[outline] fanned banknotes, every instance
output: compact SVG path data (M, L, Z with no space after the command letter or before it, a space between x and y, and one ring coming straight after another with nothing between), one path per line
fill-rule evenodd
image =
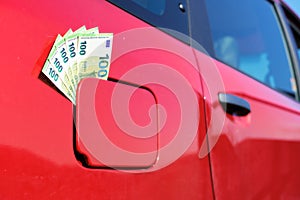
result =
M86 29L84 26L75 31L69 30L64 36L58 35L55 41L44 65L42 71L59 90L76 106L76 94L77 86L81 79L91 77L107 80L109 72L111 57L113 37L113 33L99 33L98 28Z

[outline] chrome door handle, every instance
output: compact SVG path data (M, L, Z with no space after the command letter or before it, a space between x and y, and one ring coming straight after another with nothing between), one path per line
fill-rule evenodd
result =
M231 115L240 116L244 116L248 115L251 111L250 104L245 100L244 99L234 95L230 94L223 93L219 93L218 98L219 96L219 101L222 106L223 110L227 113Z

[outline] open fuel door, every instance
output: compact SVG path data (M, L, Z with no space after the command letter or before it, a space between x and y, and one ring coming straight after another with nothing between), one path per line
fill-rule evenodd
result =
M77 103L74 115L75 119L76 136L74 141L76 158L85 166L92 168L102 168L104 167L122 169L131 169L148 168L156 163L158 151L157 116L156 100L151 91L144 87L140 87L135 85L113 80L106 81L92 78L81 80L77 93Z

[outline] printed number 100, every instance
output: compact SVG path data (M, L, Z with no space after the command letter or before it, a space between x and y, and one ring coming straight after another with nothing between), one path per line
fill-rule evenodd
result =
M107 53L105 57L99 57L100 60L98 65L100 70L98 72L98 77L103 78L103 77L107 77L108 71L109 62L108 59L109 61L109 56Z
M58 74L54 71L56 70L54 70L51 68L50 67L49 73L50 77L52 77L56 82L58 79Z

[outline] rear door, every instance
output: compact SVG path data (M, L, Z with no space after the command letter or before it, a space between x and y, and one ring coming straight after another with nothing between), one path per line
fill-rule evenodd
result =
M227 0L223 1L205 0L212 39L211 47L215 65L213 68L199 62L204 83L206 83L205 95L207 99L208 129L208 148L211 163L213 183L216 199L297 199L300 195L299 189L300 179L300 164L299 160L300 150L300 112L298 80L297 60L292 55L294 50L291 44L287 39L288 35L284 25L284 20L281 20L282 13L279 4L270 1L254 0ZM221 83L213 84L215 80L210 72L215 70L219 72ZM206 156L207 152L201 151L200 157Z
M75 151L78 159L84 167L91 168L96 172L116 173L120 176L125 175L120 170L125 170L127 179L127 197L131 199L212 199L211 179L208 158L199 160L198 154L201 143L205 133L205 117L203 93L198 67L193 50L190 46L189 9L187 1L151 0L133 0L129 1L117 0L110 0L111 6L118 17L111 26L114 31L112 58L108 82L89 80L82 81L77 94L79 98L75 109L77 114L76 129ZM95 93L95 97L86 98ZM111 141L106 142L103 138L107 138ZM95 109L96 117L91 108ZM133 172L142 174L129 174Z
M0 93L1 124L0 129L0 199L174 199L212 199L212 190L210 182L209 163L207 158L199 160L197 155L201 138L205 133L203 94L193 52L189 45L167 34L148 24L150 19L156 20L158 26L172 29L182 33L188 32L187 7L185 0L180 4L176 1L157 0L155 5L161 5L155 8L149 6L153 0L134 0L121 4L114 5L105 0L77 1L39 1L33 0L25 1L1 1L0 29L2 35ZM95 100L97 104L89 104L87 108L96 108L98 117L104 119L101 123L108 129L113 143L126 150L154 152L153 156L145 163L130 162L125 163L133 173L135 167L139 167L140 174L128 173L95 165L93 155L86 153L86 157L77 152L79 143L73 135L72 104L31 74L35 64L42 67L44 63L37 62L39 57L48 56L44 45L58 34L63 34L71 27L74 31L83 25L87 28L98 27L101 32L114 33L112 62L108 82L100 81ZM120 136L117 127L109 127L111 120L111 114L109 98L115 85L119 85L122 93L131 94L130 98L116 98L117 106L130 110L132 124L121 124L122 128L127 125L137 125L138 135L132 132ZM153 128L152 124L160 126L159 134L141 131L140 127ZM102 148L100 141L94 141L105 155L114 157ZM144 138L149 145L135 144ZM190 112L181 113L183 104ZM146 169L154 171L155 166L159 170L147 174ZM109 162L118 167L124 163ZM157 123L157 110L159 110L159 118L161 123ZM183 118L187 126L180 126ZM156 100L161 106L153 105ZM123 106L130 101L130 107ZM135 137L139 140L126 140ZM131 5L135 10L128 10ZM137 89L132 94L130 89ZM116 115L122 112L118 109ZM158 144L160 148L157 156ZM91 150L89 146L84 150ZM137 17L132 15L140 13Z

